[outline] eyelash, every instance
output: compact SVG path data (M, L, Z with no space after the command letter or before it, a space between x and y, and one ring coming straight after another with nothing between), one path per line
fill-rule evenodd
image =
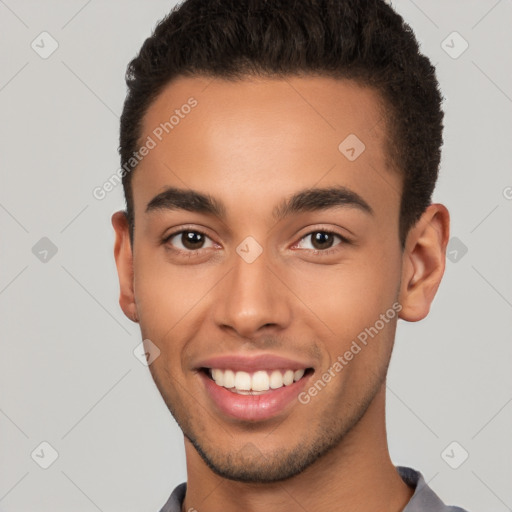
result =
M315 229L305 234L299 241L294 244L294 246L298 245L302 240L316 233L323 233L333 235L339 238L341 242L333 247L324 250L320 249L306 249L315 255L321 257L338 251L337 246L352 244L352 241L337 232L327 229L320 228L322 229ZM198 255L202 249L190 250L186 250L178 249L167 243L175 236L187 232L199 234L205 237L210 238L205 232L195 228L193 229L183 229L183 228L166 236L162 241L164 245L178 255L182 255L188 257L192 257Z

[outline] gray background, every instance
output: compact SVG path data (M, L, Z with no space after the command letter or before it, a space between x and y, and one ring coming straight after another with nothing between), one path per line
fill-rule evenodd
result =
M0 509L7 511L157 511L186 473L181 434L151 380L149 371L132 353L140 341L139 327L125 318L118 305L118 284L112 252L111 214L124 206L121 186L99 202L91 193L118 169L118 124L125 92L124 69L157 22L175 3L166 1L30 1L0 0L0 173L0 223L1 227L0 296L2 355L0 361ZM446 123L442 173L434 199L449 206L452 217L452 238L446 274L429 317L418 324L400 323L388 381L387 421L392 461L420 469L436 492L446 501L469 509L501 512L512 508L512 399L511 372L512 246L510 232L512 212L511 136L512 132L512 74L510 65L512 4L509 0L447 1L400 0L392 3L414 29L424 51L436 65L445 101ZM30 47L33 40L48 51L51 41L38 35L47 30L60 46L45 60ZM39 466L52 456L46 440L59 454L48 470ZM467 50L456 58L464 44L455 31L470 45ZM53 256L47 242L46 236L58 250ZM470 455L461 465L465 449Z

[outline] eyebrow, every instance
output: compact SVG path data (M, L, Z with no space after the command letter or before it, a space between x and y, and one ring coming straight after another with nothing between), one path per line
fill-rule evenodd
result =
M373 209L362 197L353 191L343 186L332 186L334 187L304 189L285 199L272 210L272 217L277 221L298 213L318 211L338 207L356 208L365 213L373 215ZM169 187L149 201L146 208L146 213L161 210L180 210L213 215L223 220L226 216L226 209L223 203L208 194L192 190Z

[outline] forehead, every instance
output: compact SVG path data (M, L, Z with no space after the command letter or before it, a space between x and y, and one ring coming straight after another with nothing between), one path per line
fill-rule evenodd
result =
M151 198L169 186L195 189L225 199L225 203L240 206L240 199L245 197L247 205L272 208L283 196L305 187L339 185L348 187L374 203L399 202L400 178L388 166L386 139L385 109L378 92L350 81L320 77L252 78L234 81L207 77L181 77L167 85L151 105L143 119L140 144L152 147L140 161L132 181L136 210L142 210Z

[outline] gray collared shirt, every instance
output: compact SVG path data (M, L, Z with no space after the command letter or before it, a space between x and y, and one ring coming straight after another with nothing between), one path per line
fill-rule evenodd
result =
M419 472L410 468L401 466L397 466L397 470L400 475L406 484L415 489L414 493L409 502L402 512L467 512L459 507L445 505L441 500L428 485L425 481L423 475ZM180 512L186 491L186 483L182 483L175 488L165 505L161 508L160 512Z

